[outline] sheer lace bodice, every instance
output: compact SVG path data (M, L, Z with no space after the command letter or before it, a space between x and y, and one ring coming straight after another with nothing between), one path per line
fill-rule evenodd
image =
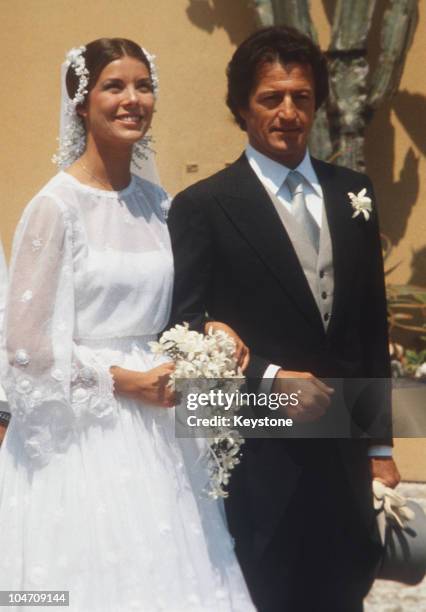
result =
M161 188L134 176L127 188L119 192L100 190L83 185L67 173L60 172L29 203L18 226L14 243L5 331L8 365L4 378L12 412L20 422L27 453L45 463L50 454L68 443L76 428L81 428L85 420L114 419L114 399L109 364L98 363L94 357L87 360L80 346L88 341L143 336L160 332L168 320L172 287L173 266L167 230L164 221L169 202L167 195Z

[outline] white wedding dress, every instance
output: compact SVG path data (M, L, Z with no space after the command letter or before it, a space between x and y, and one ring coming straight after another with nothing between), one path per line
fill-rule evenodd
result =
M226 526L220 504L203 494L207 476L193 441L175 439L174 410L150 406L115 395L109 367L114 364L133 370L147 370L160 364L160 359L151 355L148 343L168 322L173 280L173 263L165 218L169 199L159 187L133 176L129 187L117 193L87 187L62 171L51 180L29 204L17 228L11 265L11 279L6 326L6 337L9 360L5 381L13 418L0 454L0 590L69 590L71 612L254 611Z

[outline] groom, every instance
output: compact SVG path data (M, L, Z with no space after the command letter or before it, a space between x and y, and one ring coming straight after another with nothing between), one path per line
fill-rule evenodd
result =
M235 330L252 351L247 376L258 380L259 388L279 392L290 391L302 379L306 393L298 408L285 409L296 423L316 423L335 414L334 390L319 377L340 378L346 392L355 378L376 379L353 405L352 418L359 432L375 433L373 437L314 439L249 439L245 445L241 463L233 472L227 504L228 523L236 544L236 551L254 601L260 612L359 612L374 576L380 553L371 493L371 477L377 477L393 488L400 478L392 457L391 419L388 387L389 369L385 292L376 205L372 185L368 176L311 158L306 145L316 110L329 94L326 59L308 37L291 28L275 26L257 31L240 45L228 66L228 105L241 129L247 133L248 143L242 156L226 169L178 194L171 208L169 222L175 261L175 284L172 323L186 321L201 331L207 319L225 322ZM373 208L361 195L352 203L347 193L359 194L364 188ZM360 205L367 205L367 212L352 216Z

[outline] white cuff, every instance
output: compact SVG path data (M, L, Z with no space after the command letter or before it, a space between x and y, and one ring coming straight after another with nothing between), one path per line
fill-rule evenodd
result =
M263 375L262 381L259 386L258 392L267 394L271 392L272 387L275 377L277 373L282 367L272 364L270 364L266 369Z
M368 452L368 456L373 457L392 457L392 448L391 446L383 445L373 445L369 447Z

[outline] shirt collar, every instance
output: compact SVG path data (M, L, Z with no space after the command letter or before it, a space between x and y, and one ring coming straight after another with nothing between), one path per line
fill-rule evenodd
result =
M245 152L250 165L259 179L270 191L276 195L286 179L291 169L275 161L256 150L252 145L247 144ZM312 165L310 155L308 150L306 150L305 156L299 165L294 169L299 172L318 195L322 197L322 192L318 178Z

